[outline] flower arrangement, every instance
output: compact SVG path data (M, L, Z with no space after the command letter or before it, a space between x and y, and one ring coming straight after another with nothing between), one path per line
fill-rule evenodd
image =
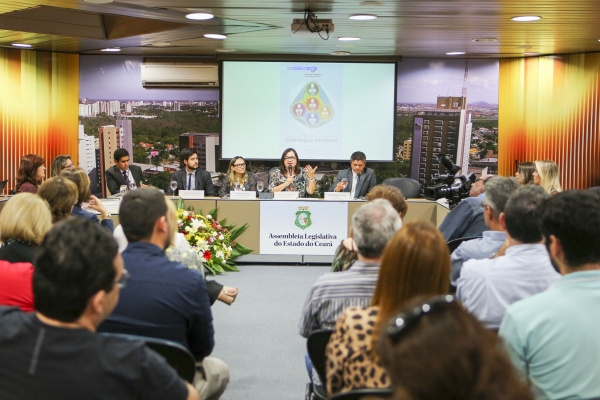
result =
M179 200L177 214L178 232L184 234L188 242L199 254L203 260L203 264L210 273L217 274L227 271L239 271L234 262L235 259L242 255L250 253L252 250L235 241L247 229L248 223L234 229L235 225L226 225L226 219L218 222L218 208L212 209L205 217L200 210L197 214L193 209L183 210L183 199Z

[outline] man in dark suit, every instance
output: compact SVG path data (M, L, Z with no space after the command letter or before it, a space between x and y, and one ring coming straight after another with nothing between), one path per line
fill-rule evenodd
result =
M107 187L111 195L119 193L120 187L122 185L128 185L129 182L135 182L137 187L147 187L143 182L143 176L141 168L134 165L130 165L130 157L128 151L122 147L114 151L114 159L115 165L105 171L105 178Z
M338 192L350 192L352 198L357 198L364 197L376 184L376 178L374 170L366 167L366 155L362 152L358 151L351 154L351 168L339 172L337 177L334 181L329 190L331 192L333 191Z
M213 185L210 173L199 168L198 167L198 157L196 149L190 148L181 149L180 158L180 170L175 172L171 176L171 181L175 180L177 183L177 190L204 190L206 196L218 196L217 192Z

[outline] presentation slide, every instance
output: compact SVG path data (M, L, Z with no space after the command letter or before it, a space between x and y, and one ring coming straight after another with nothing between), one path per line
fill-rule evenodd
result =
M339 161L348 160L353 151L364 151L369 161L393 161L394 155L396 65L392 63L251 62L243 61L224 61L222 65L221 100L222 135L221 140L222 158L229 159L239 155L249 159L278 160L286 148L295 148L301 160L326 160Z

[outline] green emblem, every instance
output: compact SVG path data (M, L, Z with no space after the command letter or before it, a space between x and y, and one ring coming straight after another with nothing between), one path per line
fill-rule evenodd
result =
M310 220L311 213L308 211L297 211L296 214L296 218L295 223L299 228L304 229L308 228L312 223L311 218Z

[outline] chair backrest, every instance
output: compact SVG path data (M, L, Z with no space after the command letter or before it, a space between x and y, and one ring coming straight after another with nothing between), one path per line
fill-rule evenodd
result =
M366 389L358 389L336 395L330 398L330 400L356 400L379 399L383 399L390 398L394 391L390 388L380 389L368 388Z
M455 250L464 242L472 240L481 238L481 236L475 236L471 237L467 237L459 238L451 240L447 243L450 253L451 253Z
M307 339L307 351L312 363L320 378L321 382L326 383L326 347L333 332L332 330L320 329L321 330L316 330L310 333Z
M177 343L167 340L127 334L107 333L101 333L102 335L111 336L115 336L131 340L139 340L145 342L146 346L163 356L168 364L173 368L174 368L180 377L189 383L193 383L196 369L196 363L194 357L188 349Z
M396 187L401 190L405 198L419 198L420 194L421 186L419 182L410 178L406 178L396 177L394 178L388 178L383 181L382 184Z
M2 180L4 181L0 181L0 195L4 190L4 189L8 182L8 180Z

